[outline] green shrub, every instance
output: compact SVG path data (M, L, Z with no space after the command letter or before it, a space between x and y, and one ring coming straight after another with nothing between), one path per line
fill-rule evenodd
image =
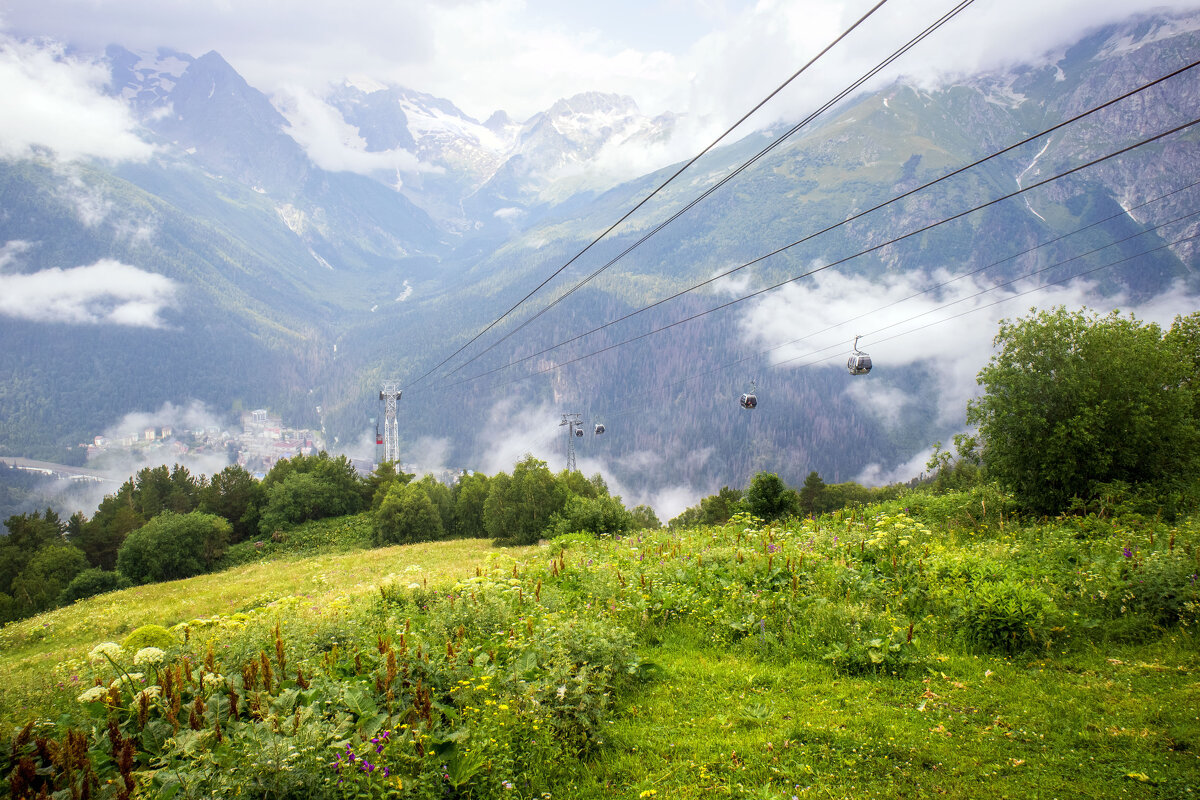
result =
M879 674L899 674L920 662L916 647L906 631L873 632L856 623L847 630L845 640L834 643L822 657L837 669L852 675Z
M1115 612L1143 614L1156 625L1169 626L1181 621L1186 605L1200 603L1200 588L1197 584L1196 563L1180 552L1176 554L1156 550L1143 558L1129 558L1120 568L1120 582L1116 591L1108 596Z
M121 645L124 650L133 653L143 648L150 647L155 647L165 650L178 646L178 638L163 626L153 624L149 624L140 627L131 632L123 641Z
M231 527L227 521L215 515L196 512L181 514L165 512L142 527L130 533L118 552L117 569L135 583L159 582L189 577L211 570L223 556L229 538Z
M120 572L103 570L99 568L92 568L82 571L74 577L60 595L59 600L60 605L67 605L81 599L132 586L132 582Z
M402 484L397 482L391 485L374 516L374 541L376 545L403 544L444 539L442 518L423 485L419 483Z
M598 535L621 533L629 529L632 523L632 515L624 508L619 497L613 497L605 495L592 498L573 496L569 498L563 511L555 515L552 528L547 532L552 536L559 536L573 533L586 532Z
M1033 587L1006 579L1001 582L979 583L964 603L959 616L961 631L968 642L990 650L1009 652L1018 652L1041 644L1045 641L1049 618L1055 609L1052 601L1045 593Z

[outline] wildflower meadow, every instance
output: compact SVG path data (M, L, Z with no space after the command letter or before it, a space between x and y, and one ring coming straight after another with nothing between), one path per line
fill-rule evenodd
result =
M51 630L37 617L0 629L5 652L44 651L39 670L17 673L4 692L0 785L11 797L114 798L666 798L937 797L1181 798L1200 791L1200 521L1121 514L1032 520L1020 518L997 489L937 494L911 492L886 503L768 524L742 512L723 525L605 535L574 533L519 550L445 542L311 556L278 555L279 591L259 585L232 611L219 573L163 585L175 593L211 598L207 609L169 607L157 619L132 588L55 610ZM78 619L114 601L131 605L144 626L85 642ZM349 593L337 585L367 551L380 571ZM327 585L282 583L320 574ZM409 570L418 546L427 561Z

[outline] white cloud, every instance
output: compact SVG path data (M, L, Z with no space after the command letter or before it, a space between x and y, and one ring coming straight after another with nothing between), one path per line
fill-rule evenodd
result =
M557 472L565 468L565 448L558 424L561 415L554 412L549 405L528 406L520 407L516 398L508 398L497 403L489 413L488 423L480 427L482 438L476 442L476 456L481 470L487 474L512 471L513 465L529 453L546 462L552 471Z
M785 0L760 0L753 10L730 19L730 24L699 40L683 59L691 76L686 97L665 95L665 107L683 111L719 130L733 121L824 48L873 4L854 0L796 3ZM1096 28L1123 20L1137 12L1184 12L1200 8L1200 0L1172 0L1137 9L1120 0L1013 0L1005 3L975 3L875 77L870 85L879 86L903 76L931 87L970 73L1026 63L1061 49ZM783 119L792 121L811 112L945 13L950 5L939 0L911 0L902 4L888 3L790 85L750 121L759 126ZM656 106L639 98L645 108Z
M316 165L329 171L347 171L369 176L381 172L409 173L433 170L427 165L423 165L415 155L403 149L371 152L354 127L344 121L338 111L317 97L312 91L296 86L291 86L277 92L274 98L277 106L289 122L291 135L305 150Z
M893 386L879 386L880 382L854 381L847 387L846 394L853 398L857 404L865 409L889 428L894 428L900 424L904 410L915 402L915 398L910 397L905 391Z
M165 426L172 427L175 431L188 430L201 430L213 427L224 429L229 428L229 420L215 413L201 401L193 399L181 404L166 402L156 410L133 412L127 414L104 431L104 436L114 439L133 433L140 433L150 427L160 428ZM228 463L227 460L217 471Z
M451 441L447 438L443 437L421 436L400 455L406 471L412 471L419 475L441 473L450 468L448 464Z
M904 463L890 469L885 468L876 462L866 466L854 481L865 486L882 486L895 483L906 482L924 473L926 465L933 452L932 446L919 452Z
M19 319L35 321L80 324L114 324L135 327L162 327L161 312L176 302L177 285L169 278L109 259L103 259L91 265L65 269L53 268L30 274L0 274L0 314Z
M134 134L135 124L126 107L118 100L105 96L101 90L109 76L101 66L69 57L58 51L0 37L0 96L4 96L4 112L0 117L0 158L21 159L49 153L64 161L93 157L117 160L144 160L153 149Z
M701 499L711 493L702 492L690 486L675 486L653 492L649 498L643 502L655 510L655 514L664 525L688 508L698 504Z
M614 0L601 6L556 3L545 0L457 0L432 4L409 0L349 0L341 4L304 0L195 1L183 4L143 0L8 0L3 22L18 36L49 36L98 49L113 41L141 51L167 46L197 55L216 49L252 84L270 94L286 90L302 96L292 121L298 136L322 165L356 171L416 168L403 151L368 154L335 117L309 100L349 75L363 76L359 81L397 83L447 98L480 120L499 108L523 120L559 99L594 90L630 95L648 115L671 111L685 114L671 143L606 150L596 167L638 172L694 154L835 38L872 5L871 0L648 0ZM1179 12L1200 9L1200 0L1168 0L1139 9L1122 0L1012 0L1006 3L975 3L875 80L883 83L903 74L928 84L977 70L1009 65L1059 49L1089 31L1141 11ZM912 0L886 5L750 121L758 127L810 111L947 10L943 0ZM56 62L25 73L25 81L81 69L79 62ZM118 103L92 93L79 106L126 117ZM68 138L79 129L78 118L59 114L77 124L59 127ZM110 141L110 136L88 136L87 141ZM85 85L97 87L94 71Z
M4 270L11 264L19 260L20 257L33 248L34 243L22 240L10 240L0 247L0 271Z
M963 430L967 401L978 394L976 376L994 353L993 340L1001 319L1027 317L1032 307L1044 309L1061 305L1071 309L1086 307L1103 314L1115 309L1134 314L1140 319L1168 327L1175 316L1200 309L1200 299L1179 285L1144 303L1133 304L1121 293L1105 297L1086 279L1041 289L1036 277L987 292L993 284L969 277L924 295L919 293L950 278L945 272L896 274L875 282L863 277L842 275L831 270L774 291L741 312L739 323L746 344L769 353L770 363L779 369L843 368L857 334L863 335L859 347L870 354L875 368L869 376L847 380L846 395L886 425L897 425L909 404L935 402L936 424L949 430ZM872 464L859 480L871 484L910 479L921 472L927 453L893 469ZM921 387L922 398L913 397L889 378L889 370L920 365L931 377L932 385Z

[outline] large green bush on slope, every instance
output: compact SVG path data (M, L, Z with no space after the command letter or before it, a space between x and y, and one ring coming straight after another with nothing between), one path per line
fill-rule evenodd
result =
M495 539L517 544L535 544L554 516L564 508L569 493L566 487L550 472L545 463L527 454L524 459L515 465L511 476L501 473L490 479L488 495L484 505L483 519L488 535Z
M265 501L259 521L260 534L270 536L277 530L285 530L306 521L355 514L362 510L370 500L368 484L359 478L352 464L344 455L333 457L324 451L312 456L297 456L278 462L263 480L261 486Z
M1062 307L1020 320L1002 321L995 342L1001 349L977 376L986 393L968 406L968 422L978 425L984 443L983 460L989 475L1008 489L1031 511L1052 514L1068 508L1075 499L1093 500L1105 484L1122 482L1167 498L1188 486L1200 461L1200 427L1197 423L1196 376L1197 313L1178 320L1165 336L1160 328L1114 312L1102 317L1082 311L1068 312Z
M430 498L424 485L417 483L402 484L396 481L387 492L374 515L373 540L376 545L405 544L442 539L445 533L440 514Z
M223 554L230 537L230 524L222 518L214 515L195 512L184 514L166 512L129 534L117 555L117 569L134 583L160 582L188 577L210 571Z

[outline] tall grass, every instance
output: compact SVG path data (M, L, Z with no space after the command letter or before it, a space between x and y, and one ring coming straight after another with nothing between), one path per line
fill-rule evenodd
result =
M999 494L978 492L941 496L913 495L861 511L769 526L744 515L723 526L608 537L568 536L541 547L499 551L481 542L448 542L247 565L219 575L97 598L3 630L1 666L15 676L2 713L11 724L64 717L3 742L4 774L20 777L24 758L31 786L68 791L96 777L96 796L120 796L124 786L144 796L353 797L1054 797L1188 797L1200 786L1200 694L1197 690L1200 530L1193 519L1170 525L1137 516L1022 522ZM179 640L162 655L112 650L111 658L86 658L92 645L151 622L171 627Z

